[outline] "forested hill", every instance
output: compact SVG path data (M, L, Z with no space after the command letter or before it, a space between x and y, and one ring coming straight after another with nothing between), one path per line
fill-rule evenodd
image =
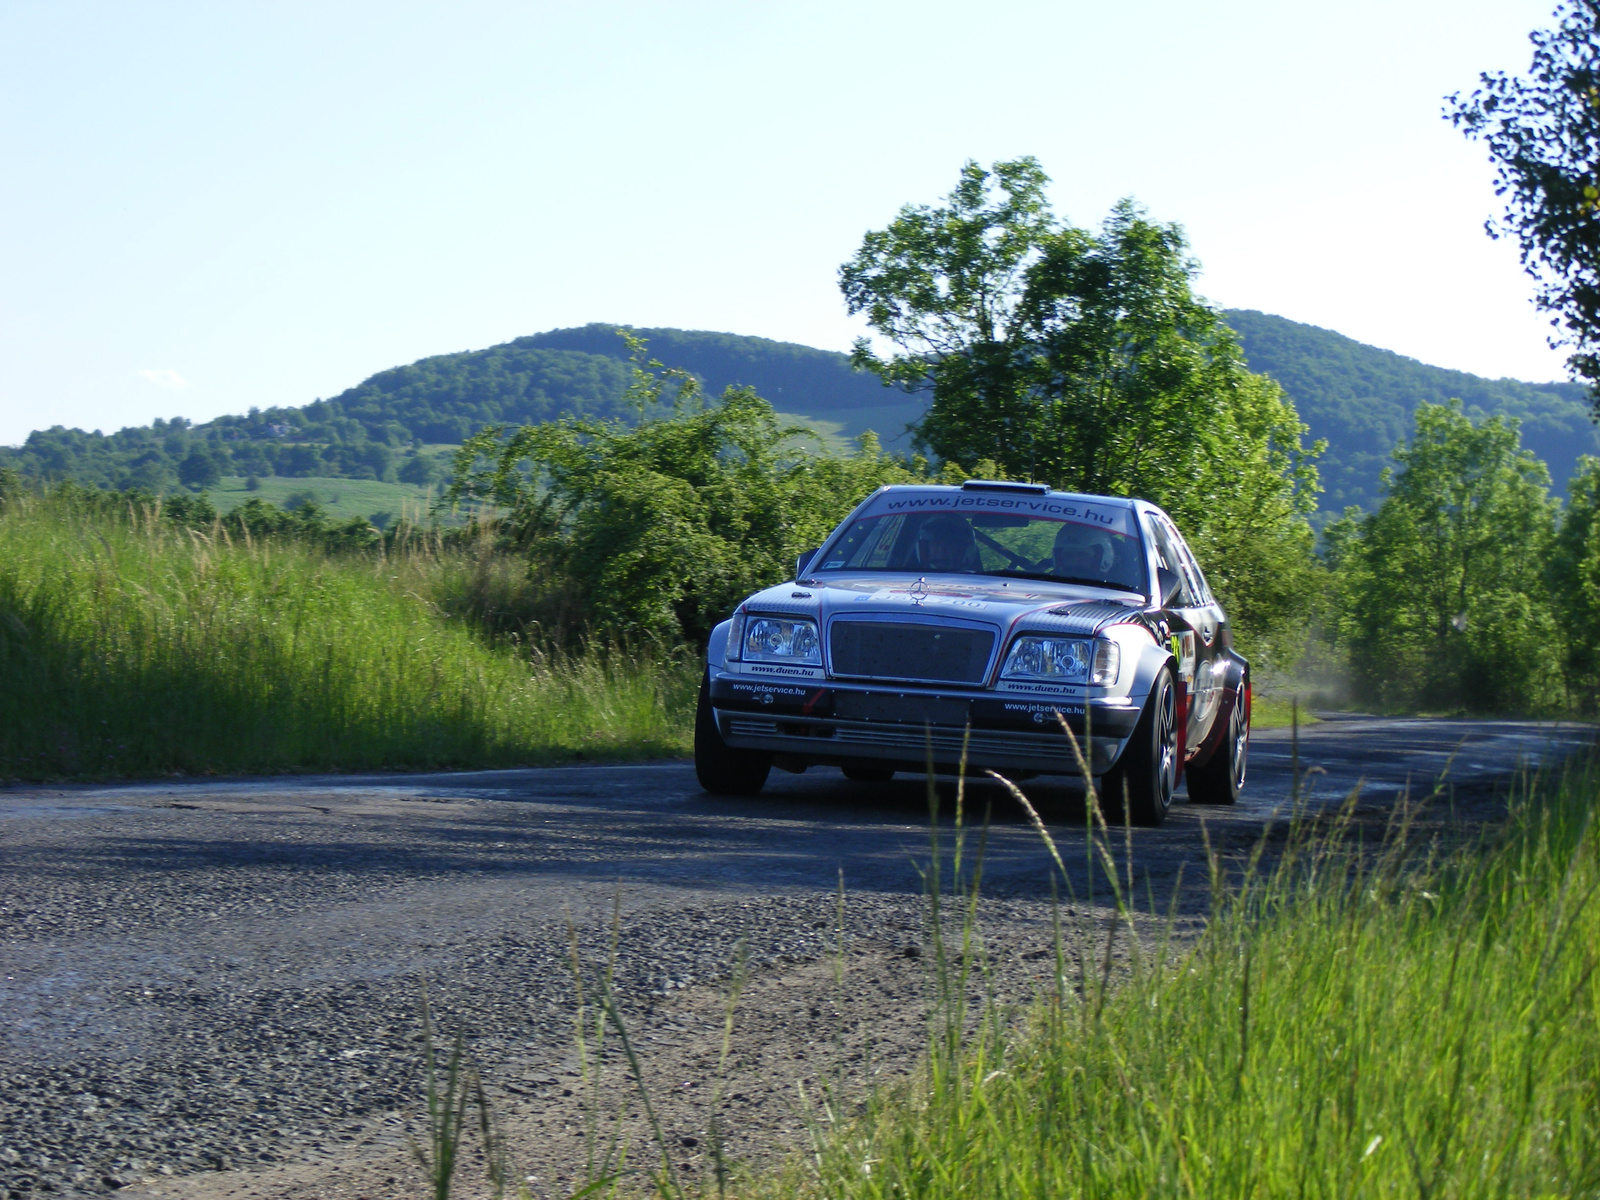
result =
M358 420L375 436L387 421L397 421L424 442L458 442L490 423L536 423L567 413L607 416L626 416L621 400L629 382L628 349L613 325L596 324L526 336L487 350L433 357L380 373L329 400L304 410L313 421L325 413ZM845 355L800 345L722 333L640 328L651 358L698 375L713 396L729 385L749 385L779 409L823 418L904 400L872 378L852 370Z
M0 448L0 463L43 478L73 478L89 484L162 490L201 474L208 460L224 475L391 477L396 472L418 482L429 470L418 462L420 446L457 443L488 424L538 423L566 414L600 417L629 417L623 398L630 380L627 346L612 325L595 325L531 335L488 349L436 356L380 372L331 399L225 417L195 427L180 418L103 435L58 427L34 433L20 449ZM782 411L816 418L848 437L873 427L892 443L921 411L921 404L852 369L844 354L754 337L670 329L639 329L653 358L698 374L713 395L730 384L750 385Z
M1410 358L1363 344L1334 332L1252 310L1228 310L1227 321L1240 335L1251 369L1269 374L1285 388L1314 438L1326 438L1330 449L1319 466L1325 491L1318 504L1332 514L1351 504L1372 508L1378 498L1381 472L1397 440L1410 434L1413 413L1420 403L1459 399L1472 416L1505 413L1521 418L1523 443L1548 464L1558 491L1563 491L1580 454L1600 454L1600 433L1591 421L1583 387L1569 383L1531 384L1508 379L1494 380L1427 365Z
M628 350L612 325L596 324L530 335L487 349L432 357L379 373L329 400L223 418L196 427L178 419L105 435L58 428L33 434L21 449L0 449L0 465L13 465L32 475L117 487L141 486L161 490L213 474L428 479L440 466L424 447L457 443L489 423L536 423L567 413L604 417L627 416ZM1319 328L1250 310L1228 311L1253 369L1269 373L1287 389L1312 433L1331 443L1322 464L1323 512L1376 503L1380 473L1395 442L1408 433L1417 403L1459 397L1474 415L1505 411L1522 418L1525 442L1549 464L1558 487L1564 486L1580 453L1600 453L1600 441L1578 386L1489 380L1423 364ZM922 400L882 387L875 378L852 371L844 354L760 338L677 329L641 329L653 358L696 373L714 395L730 384L749 384L784 412L808 417L847 437L873 428L892 446L905 447L904 426L921 414Z

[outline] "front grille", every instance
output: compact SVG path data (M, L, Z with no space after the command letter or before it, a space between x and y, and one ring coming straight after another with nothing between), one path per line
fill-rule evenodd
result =
M947 683L981 684L996 640L994 631L953 626L891 621L834 621L830 628L831 671L837 676Z
M943 729L916 730L891 727L840 726L835 733L835 743L843 748L858 746L900 752L911 758L922 758L930 747L937 761L956 761L964 752L969 761L1009 762L1019 757L1055 760L1060 768L1070 771L1076 766L1069 744L1063 735L989 731L966 731Z

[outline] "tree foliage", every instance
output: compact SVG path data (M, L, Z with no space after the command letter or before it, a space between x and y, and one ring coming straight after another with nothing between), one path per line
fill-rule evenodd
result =
M1010 474L1082 492L1142 496L1168 509L1195 543L1215 584L1261 652L1285 638L1303 618L1312 581L1310 527L1318 478L1295 409L1273 381L1248 371L1238 341L1217 311L1192 293L1195 271L1181 227L1151 222L1133 201L1119 202L1097 234L1057 221L1044 194L1049 179L1034 159L1024 158L984 168L969 161L943 206L907 205L886 229L870 232L839 274L847 305L898 351L881 355L866 338L857 342L853 359L891 384L928 393L932 401L917 429L923 447L948 464L991 459Z
M1358 699L1389 708L1534 712L1563 708L1560 637L1545 570L1555 536L1556 505L1548 495L1548 474L1543 464L1520 447L1516 421L1494 416L1475 425L1457 405L1419 407L1413 437L1394 451L1395 469L1386 475L1387 494L1377 512L1365 516L1349 513L1327 530L1341 640L1348 650Z
M630 339L639 357L630 396L640 415L636 422L571 418L512 430L492 426L465 442L444 503L476 502L497 507L505 537L529 555L533 576L560 581L580 598L589 629L611 636L701 642L747 593L790 576L796 554L817 545L855 503L881 484L925 479L922 467L885 456L869 435L854 455L834 456L808 452L806 429L782 425L771 406L748 388L731 387L709 403L694 376L643 360L643 342Z
M1569 696L1574 706L1589 713L1600 709L1600 458L1585 456L1568 486L1568 497L1550 563L1549 578L1564 648L1564 666Z
M1556 27L1531 33L1534 54L1526 77L1486 71L1470 96L1453 95L1447 102L1447 117L1468 136L1485 142L1497 173L1496 192L1507 199L1503 216L1489 226L1491 234L1510 233L1519 240L1523 265L1537 283L1536 300L1562 332L1551 343L1570 346L1569 369L1589 385L1592 403L1600 414L1600 210L1600 0L1564 0L1556 10Z
M214 456L202 445L194 445L178 466L177 472L180 484L195 490L201 490L215 485L221 479L221 470Z

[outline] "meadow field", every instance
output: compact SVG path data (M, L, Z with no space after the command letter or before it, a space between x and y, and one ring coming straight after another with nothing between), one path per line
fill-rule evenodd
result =
M297 477L263 476L258 478L256 490L249 489L247 476L225 476L217 484L204 491L219 513L226 514L253 497L281 507L296 498L307 498L322 506L335 518L363 517L370 520L375 514L388 514L387 524L403 518L422 523L435 496L431 489L403 483L341 477Z

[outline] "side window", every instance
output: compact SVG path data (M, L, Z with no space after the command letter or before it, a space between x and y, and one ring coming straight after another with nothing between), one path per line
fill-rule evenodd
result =
M1179 607L1193 607L1200 603L1189 571L1179 550L1175 532L1164 522L1147 513L1145 519L1146 529L1155 547L1159 566L1174 573L1182 581L1177 603Z
M1204 577L1189 547L1174 527L1169 526L1171 536L1182 563L1185 576L1196 599L1196 604L1211 604L1213 600Z
M1214 604L1214 598L1196 560L1186 542L1178 535L1178 547L1189 572L1192 576L1197 594L1200 598L1200 602L1206 604Z

